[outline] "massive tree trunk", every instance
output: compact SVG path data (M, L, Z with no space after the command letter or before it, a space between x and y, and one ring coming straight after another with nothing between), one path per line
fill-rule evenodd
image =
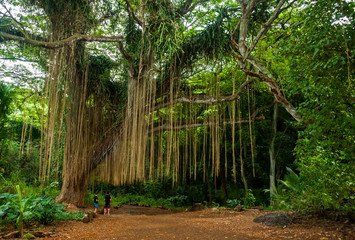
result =
M75 181L75 182L66 174L63 175L63 182L60 194L56 199L58 203L70 203L75 205L79 207L84 207L85 196L87 188L88 180L88 176L90 176L86 173L82 173L80 177L76 176L76 178L80 178Z
M56 136L65 128L64 158L63 161L63 183L61 192L57 199L58 202L69 202L79 206L83 206L89 173L90 163L87 158L93 142L90 129L91 124L88 116L89 112L86 104L88 80L88 67L85 54L85 46L83 42L76 41L69 45L65 45L60 48L50 49L50 56L49 76L47 82L49 106L47 121L46 141L44 153L44 168L43 172L44 176L51 170L50 164L54 155L53 151L56 140ZM90 26L87 14L82 12L84 2L73 4L67 4L60 1L52 3L56 6L56 12L51 9L45 9L51 22L51 32L50 37L51 42L59 42L76 34L86 34ZM61 90L65 88L64 93L58 94ZM50 8L54 6L44 5Z

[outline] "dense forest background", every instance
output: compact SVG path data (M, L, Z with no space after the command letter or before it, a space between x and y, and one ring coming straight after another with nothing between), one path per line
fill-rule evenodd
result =
M109 191L123 202L151 200L182 207L199 201L211 206L260 206L294 210L306 213L332 215L353 215L355 210L355 113L354 62L354 2L340 0L260 1L124 0L77 1L25 0L1 0L0 12L0 193L16 193L15 185L40 189L56 196L61 188L60 200L81 205L85 200L90 201L93 193ZM116 154L115 143L125 148ZM71 198L78 191L83 197Z

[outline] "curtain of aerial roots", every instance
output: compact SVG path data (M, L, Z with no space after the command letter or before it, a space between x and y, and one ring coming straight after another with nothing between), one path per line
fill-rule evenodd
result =
M88 155L98 138L101 129L94 129L104 125L103 119L98 119L103 108L98 106L99 102L95 104L91 101L87 101L88 68L84 66L81 69L77 61L79 57L85 57L82 55L78 56L78 45L71 45L71 46L51 51L50 57L51 65L49 71L49 76L46 82L46 95L48 107L47 112L43 111L42 120L42 139L40 167L40 178L43 183L47 181L49 177L57 179L61 162L60 159L63 159L63 175L72 176L71 180L75 184L82 184L86 182L86 177L89 173L90 163Z
M106 155L98 169L92 174L93 177L98 174L99 179L108 182L118 185L129 183L133 183L137 181L144 181L146 176L146 159L149 159L149 154L150 150L147 146L149 141L149 126L155 116L149 113L153 111L151 102L155 95L155 81L150 72L148 71L130 80L129 82L128 91L128 96L124 121L122 125L123 130L119 137L118 143L113 147L113 151Z
M62 75L67 66L65 56L63 49L60 49L51 51L50 56L50 62L51 62L48 75L45 86L45 100L43 104L41 135L40 162L39 174L41 182L44 183L48 179L55 168L56 176L58 175L59 159L59 151L61 142L60 140L62 136L63 119L65 106L65 96L68 88L66 82L65 75ZM47 106L43 105L47 103Z
M149 179L158 179L163 180L172 179L172 184L180 180L185 181L196 179L198 169L203 170L204 181L206 175L215 177L219 176L220 168L221 142L220 138L223 137L219 121L220 115L218 105L197 105L185 103L173 104L173 100L182 94L180 86L174 82L174 76L170 76L170 88L165 100L170 106L163 109L154 109L154 101L157 89L155 78L152 71L147 71L130 82L128 89L128 98L123 126L123 132L118 143L110 154L109 153L92 177L118 185L130 184ZM216 97L220 97L219 76L215 74L209 79L211 87L209 94ZM197 119L202 109L210 111L209 118L204 120L203 128L192 127L199 123ZM192 97L193 92L184 90L183 94Z
M23 117L22 115L23 121L21 136L20 143L19 155L19 159L21 155L25 154L29 155L31 150L31 137L32 133L33 121L34 115L30 116L29 116L23 112ZM33 101L32 103L35 107L36 105L38 100L35 94L32 94L32 97ZM27 48L26 43L24 47ZM31 99L31 97L28 98ZM26 148L26 152L25 150Z

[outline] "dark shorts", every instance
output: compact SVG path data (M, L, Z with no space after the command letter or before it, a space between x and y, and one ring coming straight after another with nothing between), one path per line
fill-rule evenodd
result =
M99 204L98 206L98 203L94 203L95 208L98 208Z
M110 203L105 203L104 208L106 209L110 209Z

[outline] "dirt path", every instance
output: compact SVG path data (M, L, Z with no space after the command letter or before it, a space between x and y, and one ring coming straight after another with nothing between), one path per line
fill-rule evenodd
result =
M192 240L197 239L211 239L215 240L230 239L247 240L251 239L255 240L260 239L338 239L355 239L354 229L354 225L344 224L333 224L318 220L309 220L293 224L287 227L270 227L257 223L253 222L253 218L268 213L264 211L252 210L238 212L227 210L206 209L194 212L174 212L162 209L133 206L124 206L118 209L112 209L111 215L100 215L89 223L85 223L74 221L61 222L47 228L46 230L55 230L55 235L50 239L118 239L122 240L129 239L135 240L178 239L188 239Z

